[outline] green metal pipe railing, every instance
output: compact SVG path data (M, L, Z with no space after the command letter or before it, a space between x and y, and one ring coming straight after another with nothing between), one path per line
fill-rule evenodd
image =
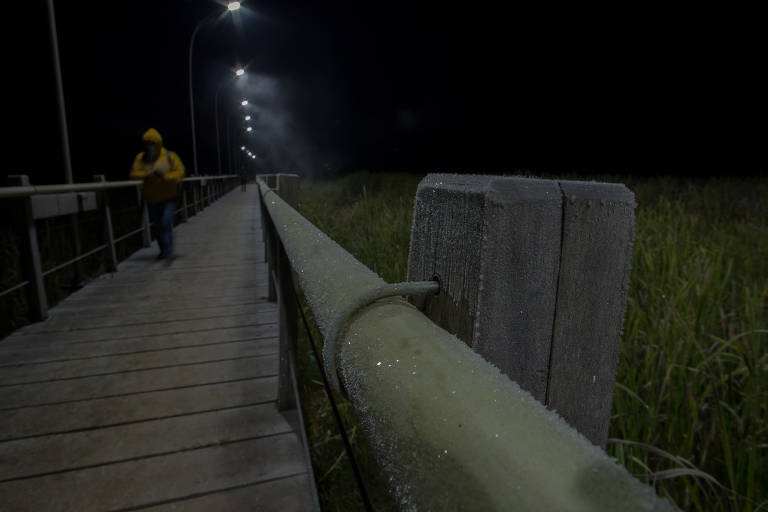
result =
M566 423L457 338L437 326L406 300L387 297L357 311L338 333L338 378L351 402L363 430L402 510L565 511L650 511L673 510L672 506ZM386 283L282 200L264 181L259 180L262 201L278 239L267 243L281 243L323 335L327 339L335 329L336 321L358 298Z

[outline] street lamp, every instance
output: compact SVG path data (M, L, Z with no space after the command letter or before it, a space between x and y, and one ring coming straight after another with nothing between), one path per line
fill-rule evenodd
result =
M212 14L200 21L193 31L189 47L188 56L189 80L190 108L192 141L193 151L194 174L197 175L198 171L196 147L195 122L194 113L193 84L193 72L192 65L193 47L196 35L202 25L206 23L218 14L213 12ZM230 2L227 7L230 12L234 11L240 8L240 2Z
M218 174L221 175L222 173L221 168L221 164L219 127L218 104L218 99L219 93L221 89L225 82L222 82L217 89L215 96L215 115L216 137L217 154L218 166ZM235 78L243 76L245 72L243 68L238 68L235 72ZM225 83L231 83L231 80Z

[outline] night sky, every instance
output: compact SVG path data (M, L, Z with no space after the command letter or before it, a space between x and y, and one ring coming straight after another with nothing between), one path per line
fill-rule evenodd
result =
M191 175L193 171L187 52L194 28L207 16L221 17L200 27L194 44L193 71L199 173L218 172L214 102L218 90L221 145L225 146L228 119L232 144L249 146L260 158L250 164L253 171L294 171L306 176L330 175L358 170L429 172L511 172L522 169L691 174L753 173L766 168L766 116L765 41L754 13L693 12L563 9L553 5L536 12L499 3L471 3L250 1L232 16L223 5L210 0L137 1L125 2L55 2L60 55L75 181L89 181L92 174L106 174L109 179L125 179L135 154L141 150L140 134L151 126L161 131L167 146L179 154ZM34 0L7 9L5 21L17 29L6 51L7 108L15 168L7 173L29 173L33 183L63 182L64 174L46 1ZM240 99L251 101L253 134L242 135ZM230 81L237 66L246 66L247 78ZM224 170L228 167L227 148L221 147Z

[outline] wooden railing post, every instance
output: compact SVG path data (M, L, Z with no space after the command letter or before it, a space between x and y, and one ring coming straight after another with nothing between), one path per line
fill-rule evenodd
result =
M151 243L151 229L148 208L146 201L144 201L142 197L141 188L137 186L137 194L139 203L141 210L142 239L143 247L150 247Z
M101 206L104 225L104 240L107 247L107 268L109 272L115 272L117 269L117 259L115 247L113 226L112 222L108 190L104 190L100 192ZM103 175L94 175L93 180L97 182L106 182L106 177Z
M32 211L31 196L18 199L18 207L14 213L19 216L16 224L20 238L24 240L21 257L21 261L25 279L28 283L27 288L28 307L31 320L42 321L48 317L48 305L42 272L42 268L36 229ZM30 186L29 177L24 175L8 175L7 182L9 186Z
M268 269L269 282L268 287L268 300L273 302L277 299L275 283L272 278L272 274L276 271L277 265L277 258L278 254L277 247L279 241L272 222L268 215L267 215L264 220L266 227L266 250Z
M298 314L293 275L289 260L282 245L278 241L277 256L277 292L279 311L279 369L277 405L280 410L293 409L297 407L293 382L291 374L291 367L296 361ZM279 240L275 234L274 240Z
M194 181L193 183L192 181L192 192L193 198L192 209L193 215L197 215L198 211L198 198L199 196L198 191L199 187L199 183L198 181Z
M276 182L280 197L295 209L299 208L298 207L299 181L299 176L295 174L278 174Z
M622 184L544 180L517 177L438 175L428 175L419 185L414 206L414 218L409 257L408 280L440 279L441 294L426 298L421 306L434 322L454 334L587 437L593 443L602 447L606 443L626 302L634 228L634 195Z
M189 218L188 210L187 191L187 187L183 182L181 185L182 213L182 221L186 223Z
M262 234L262 242L264 246L264 262L268 262L268 246L267 233L268 229L267 225L268 219L268 213L266 207L264 203L264 199L261 194L258 194L258 198L260 206L260 218Z

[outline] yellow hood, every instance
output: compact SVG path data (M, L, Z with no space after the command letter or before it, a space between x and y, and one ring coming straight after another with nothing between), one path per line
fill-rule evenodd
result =
M142 140L146 142L153 142L161 146L162 146L162 138L159 132L153 128L149 128L142 136Z

